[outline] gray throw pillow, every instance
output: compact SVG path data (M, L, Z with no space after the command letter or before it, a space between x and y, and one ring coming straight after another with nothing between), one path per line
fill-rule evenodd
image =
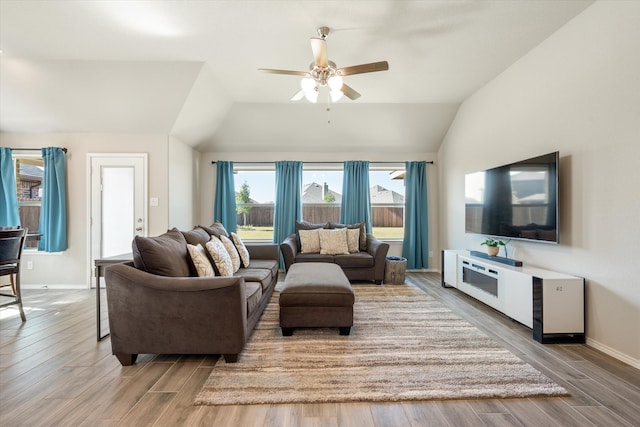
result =
M187 248L187 243L181 232L176 229L173 229L160 236L154 237L146 237L136 236L133 241L132 245L134 266L139 269L149 273L163 276L178 277L189 277L193 275L190 259Z

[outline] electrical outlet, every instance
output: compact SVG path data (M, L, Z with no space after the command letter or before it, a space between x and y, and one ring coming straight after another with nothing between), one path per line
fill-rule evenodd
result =
M28 261L27 264L27 269L31 270L32 268L33 270L33 263L32 261Z
M433 251L429 251L428 256L430 258L434 257L433 256Z

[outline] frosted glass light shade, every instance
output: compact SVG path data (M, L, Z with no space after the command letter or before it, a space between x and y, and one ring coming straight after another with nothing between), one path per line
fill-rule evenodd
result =
M339 90L331 90L330 93L331 98L332 102L336 102L343 97L343 92Z
M341 88L343 84L343 80L339 75L338 77L337 75L330 78L329 78L328 82L327 82L332 91L339 91Z
M306 77L301 80L301 87L305 92L305 93L309 92L314 91L315 86L316 84L315 80L309 77Z
M305 90L305 96L308 101L314 103L316 103L318 98L319 92L314 88L308 91Z

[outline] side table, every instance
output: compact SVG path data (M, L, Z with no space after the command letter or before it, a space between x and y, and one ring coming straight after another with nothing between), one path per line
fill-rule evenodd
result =
M100 277L104 277L104 268L110 265L125 262L132 261L133 257L132 253L127 254L123 254L95 260L96 297L97 328L97 341L100 341L109 335L109 331L102 335L101 326L101 294Z

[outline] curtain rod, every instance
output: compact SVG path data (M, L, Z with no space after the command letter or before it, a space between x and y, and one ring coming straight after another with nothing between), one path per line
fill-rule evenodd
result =
M257 162L233 162L235 166L235 164L274 164L274 161L259 161ZM379 164L402 164L406 161L399 161L395 162L387 161L370 161L370 163ZM344 164L344 162L329 161L325 162L302 162L305 164ZM426 161L427 164L434 164L434 161ZM211 164L216 164L216 161L212 161Z
M41 151L41 148L11 148L12 150L23 151ZM65 147L61 148L64 153L67 153L67 148L63 148ZM60 147L55 147L58 148Z

